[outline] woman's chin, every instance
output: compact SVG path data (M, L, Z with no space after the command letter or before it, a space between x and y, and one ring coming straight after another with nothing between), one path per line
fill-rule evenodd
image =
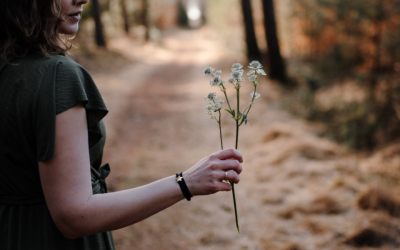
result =
M79 28L79 24L78 23L67 25L69 24L64 23L63 22L59 28L59 33L67 35L72 35L78 32Z

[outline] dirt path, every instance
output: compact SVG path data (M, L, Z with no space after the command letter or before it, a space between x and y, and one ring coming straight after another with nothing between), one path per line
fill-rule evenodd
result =
M265 80L259 87L261 95L250 114L252 126L241 126L239 148L245 156L244 170L241 183L236 187L241 231L240 235L236 233L231 193L222 193L205 197L196 197L190 202L183 201L151 218L114 233L117 249L279 249L285 250L316 249L358 249L344 243L350 240L353 245L359 243L356 237L371 229L369 237L383 239L382 249L395 249L399 239L396 229L400 225L399 220L385 212L363 211L355 204L358 196L369 189L371 181L358 168L365 161L343 148L316 135L321 128L292 117L279 108L280 93ZM202 72L207 65L223 69L223 78L227 76L231 64L243 58L229 57L223 45L212 39L212 33L205 29L198 31L175 31L173 36L167 36L161 44L137 45L129 39L116 39L110 43L111 49L119 51L135 62L114 74L95 73L93 76L102 93L110 113L105 119L108 133L104 161L110 163L112 171L107 181L111 191L139 186L184 170L196 163L199 159L219 149L218 124L206 117L204 98L209 91L218 91L210 87ZM225 118L223 125L226 146L233 146L234 122ZM251 89L243 87L243 102L247 102ZM376 222L385 222L385 225L376 226Z

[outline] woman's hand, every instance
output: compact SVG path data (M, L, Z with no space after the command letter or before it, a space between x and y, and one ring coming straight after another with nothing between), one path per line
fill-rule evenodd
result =
M239 174L243 171L241 164L243 161L242 154L237 150L232 148L217 152L201 160L192 167L183 173L183 178L184 178L189 190L193 196L200 195L206 195L215 193L221 191L231 191L232 187L229 183L223 182L223 180L227 180L237 184L240 180Z

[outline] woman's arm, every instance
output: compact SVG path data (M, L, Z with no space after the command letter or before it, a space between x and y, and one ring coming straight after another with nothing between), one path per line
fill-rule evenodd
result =
M104 194L92 194L86 114L83 105L76 106L56 116L56 128L55 153L53 158L39 163L39 170L41 182L47 204L54 222L66 238L76 238L100 232L118 229L136 223L176 203L184 198L174 175L143 186L122 191ZM231 191L231 185L221 181L225 178L225 171L231 170L228 175L228 179L236 183L239 183L239 175L242 170L242 157L239 151L232 149L228 149L213 154L201 160L195 165L183 173L184 178L190 191L193 196L211 194L220 191Z

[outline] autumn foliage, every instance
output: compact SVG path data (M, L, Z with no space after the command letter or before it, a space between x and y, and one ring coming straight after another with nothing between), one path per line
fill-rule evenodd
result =
M306 112L310 119L324 120L331 125L330 135L339 140L349 143L352 147L369 149L392 140L400 134L400 15L400 2L395 0L375 0L371 1L355 0L351 1L329 0L303 0L299 1L291 1L294 37L292 46L296 58L303 64L311 68L311 72L303 78L304 86L311 93L303 100L310 109ZM335 85L342 86L342 94L349 89L348 85L356 85L350 88L357 91L351 94L358 97L346 101L342 98L332 100L327 108L317 102L319 93L329 90Z

